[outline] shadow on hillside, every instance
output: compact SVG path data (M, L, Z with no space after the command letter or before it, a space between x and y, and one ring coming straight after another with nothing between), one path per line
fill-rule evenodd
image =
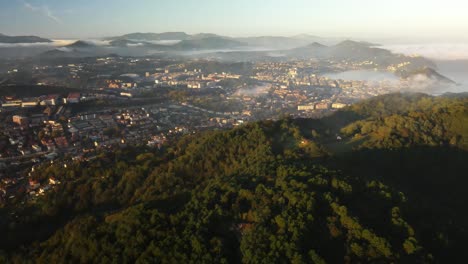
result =
M468 237L468 212L466 208L468 201L467 189L468 183L468 152L453 147L415 147L395 150L363 150L351 152L337 156L330 160L330 167L341 170L344 174L369 180L378 180L404 193L407 200L407 204L403 211L410 224L423 227L422 231L419 235L424 247L437 254L439 259L456 260L463 250L462 246Z
M333 134L334 133L338 133L344 127L356 121L361 120L365 117L349 110L341 110L328 116L324 117L320 119L315 119L299 118L294 120L294 124L298 126L305 137L311 137L311 131L315 130L321 134L328 132Z

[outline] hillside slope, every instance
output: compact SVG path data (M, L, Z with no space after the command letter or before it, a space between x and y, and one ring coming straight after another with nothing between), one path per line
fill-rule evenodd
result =
M455 113L466 119L466 99L435 98L423 95L389 95L353 106L323 120L294 120L268 121L250 124L228 131L209 132L184 138L160 152L143 148L128 148L114 153L102 153L95 161L67 161L67 170L59 163L38 168L32 177L43 183L53 176L64 184L33 203L12 207L6 206L0 210L0 231L6 239L0 241L4 261L65 262L104 263L108 262L141 263L151 262L296 263L381 263L396 262L419 263L449 261L455 264L463 252L463 245L468 237L463 207L468 201L462 191L468 180L462 174L466 169L467 153L462 143L450 143L413 140L402 146L382 144L382 139L368 139L358 142L353 149L335 153L330 140L340 131L358 122L384 122L386 117L403 118L415 111L427 112L427 122L442 122L451 136L464 139L467 133L464 127L453 129L451 121L439 119L438 114ZM343 144L355 137L350 132ZM437 132L429 132L428 137L436 136ZM420 134L428 132L421 126Z

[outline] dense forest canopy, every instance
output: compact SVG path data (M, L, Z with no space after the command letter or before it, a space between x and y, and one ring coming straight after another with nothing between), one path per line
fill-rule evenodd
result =
M218 131L188 136L160 151L139 147L129 147L118 152L104 153L92 161L62 161L37 168L31 176L39 182L46 182L52 177L63 183L46 195L23 205L0 207L0 262L13 263L206 263L402 263L461 262L464 244L468 237L468 216L464 207L468 201L463 190L468 181L463 173L467 171L468 99L395 94L377 98L350 107L321 120L289 119L253 123L227 131Z

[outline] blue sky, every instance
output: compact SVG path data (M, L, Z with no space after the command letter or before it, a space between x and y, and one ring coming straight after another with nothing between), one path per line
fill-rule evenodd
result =
M440 37L453 39L459 39L468 36L468 0L446 0L442 1L426 0L323 0L319 1L313 0L69 0L0 0L0 33L15 35L33 34L54 38L87 38L107 36L136 32L184 31L189 33L208 32L234 36L271 35L292 35L304 33L325 36L370 38L391 37L435 38Z

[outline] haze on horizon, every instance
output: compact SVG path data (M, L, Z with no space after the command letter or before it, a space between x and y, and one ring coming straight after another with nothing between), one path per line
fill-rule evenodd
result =
M383 1L359 0L354 1L334 0L325 1L307 0L239 0L235 1L225 0L207 0L203 1L189 0L157 1L143 0L99 0L68 1L54 0L3 0L0 4L0 33L11 35L38 35L50 38L93 38L118 35L134 32L154 32L183 31L189 33L205 32L233 36L281 35L288 36L306 33L326 37L349 37L365 39L390 39L394 40L411 38L415 41L467 41L468 37L462 32L468 32L468 18L465 11L468 7L468 2L461 0L448 0L444 1L426 0L407 1L403 0Z

